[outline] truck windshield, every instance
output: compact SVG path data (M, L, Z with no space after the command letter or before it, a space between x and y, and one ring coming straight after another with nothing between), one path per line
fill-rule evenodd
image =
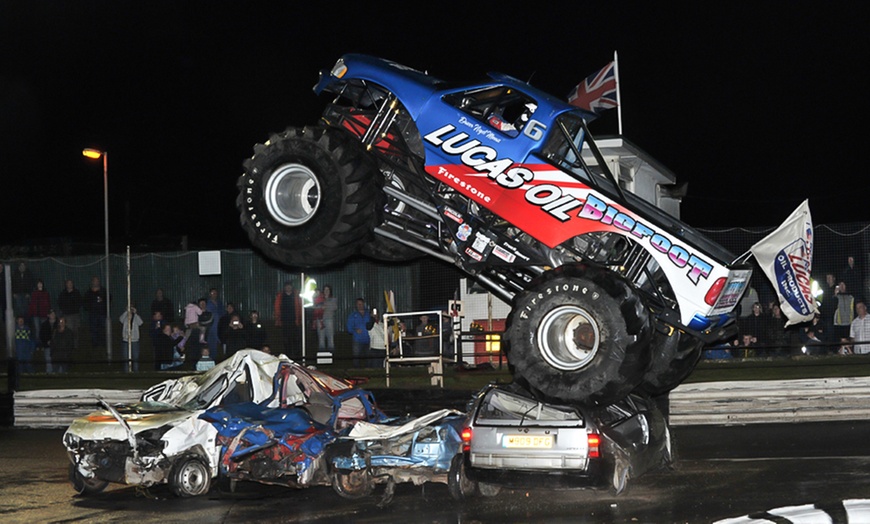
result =
M614 186L613 182L600 168L596 167L591 169L582 158L582 154L584 143L587 139L581 115L572 113L566 113L557 117L555 125L550 128L549 135L542 151L544 157L548 162L573 175L579 180L612 194L618 194L618 189Z

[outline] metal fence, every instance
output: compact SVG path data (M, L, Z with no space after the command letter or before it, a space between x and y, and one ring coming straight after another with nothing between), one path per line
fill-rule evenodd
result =
M370 305L385 312L384 291L394 292L397 310L443 309L459 288L460 272L451 266L428 258L405 264L381 264L361 259L338 266L304 272L280 267L267 261L251 250L226 250L217 252L188 252L133 254L129 258L129 294L131 302L137 305L143 319L141 360L146 367L151 356L148 329L151 303L159 287L172 302L177 324L183 320L183 308L187 303L206 296L211 288L216 288L221 305L232 301L244 317L255 308L270 331L269 343L281 350L281 334L274 324L274 300L286 281L302 292L313 286L331 285L337 299L336 326L337 363L341 364L343 347L350 342L343 339L344 323L358 297L365 298ZM870 224L817 225L815 229L814 278L824 283L826 273L833 273L839 279L848 278L855 301L869 296L866 268L870 267ZM84 293L93 277L103 278L106 269L104 257L93 255L1 261L14 273L22 262L33 279L42 279L51 298L51 306L57 309L57 297L68 278ZM756 333L760 341L751 347L742 346L740 338L727 349L729 356L785 356L806 351L805 325L782 330L783 321L773 319L766 308L776 295L766 279L757 268L751 282L764 309L763 333ZM109 256L111 309L110 315L115 351L107 358L107 351L80 334L81 347L76 350L75 360L79 363L117 361L122 359L119 317L127 304L127 256L116 254ZM701 231L739 256L772 231L773 227L761 229L732 228ZM838 348L840 335L848 332L848 325L830 327L826 322L820 346L815 344L813 351L833 352ZM12 319L7 318L2 339L3 357L12 358L14 352L8 336ZM220 267L216 274L203 274L201 257L212 254L211 262ZM306 353L312 354L314 332L304 325L302 330L306 335ZM854 269L846 270L848 257L854 258ZM783 336L775 339L767 333L783 330ZM751 303L744 302L743 315L751 312ZM744 320L740 328L746 332Z

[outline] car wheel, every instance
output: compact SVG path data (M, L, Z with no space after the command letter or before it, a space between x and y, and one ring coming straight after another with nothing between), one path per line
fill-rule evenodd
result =
M343 130L325 127L288 128L284 133L272 135L267 143L255 145L253 157L244 161L244 171L238 181L237 207L241 216L241 224L253 244L271 259L293 266L311 266L335 263L354 255L364 243L371 239L383 194L379 191L376 166L353 136Z
M351 500L356 500L370 496L374 490L374 484L367 470L334 470L332 474L332 485L335 492L342 497Z
M657 396L668 392L684 381L692 372L700 359L702 352L703 342L692 336L675 330L670 336L656 332L651 343L651 357L652 361L638 389L651 396Z
M205 494L209 491L211 480L211 476L209 468L203 460L198 457L186 457L178 460L172 470L170 474L169 484L172 491L176 496L186 498Z
M106 481L95 478L97 477L88 478L84 477L78 470L75 465L71 463L69 466L69 478L73 487L78 494L87 496L98 494L105 490L109 483Z
M508 319L505 347L517 381L541 400L606 405L622 399L638 386L649 364L650 355L648 346L652 331L649 313L642 300L622 277L604 268L579 264L558 268L543 275L526 290L518 295Z
M476 495L478 491L478 483L468 478L465 471L465 463L463 454L458 454L452 459L448 474L448 490L452 498L458 501L466 500Z

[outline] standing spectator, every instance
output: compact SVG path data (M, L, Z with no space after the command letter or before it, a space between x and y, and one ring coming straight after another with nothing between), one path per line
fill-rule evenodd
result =
M22 373L32 373L33 369L32 362L35 345L30 328L26 325L24 317L20 315L16 317L16 325L14 334L15 342L16 356L20 365L20 369Z
M334 352L335 346L334 342L335 330L335 316L338 307L337 300L333 295L332 286L327 284L323 289L322 316L322 321L317 330L319 351L323 351Z
M189 302L184 309L184 317L185 337L189 338L194 330L199 331L199 317L203 312L203 308L199 305L204 303L205 299L202 298L198 300Z
M371 326L368 331L370 342L370 346L371 358L368 367L374 368L383 367L387 354L387 339L385 335L384 324L380 321L380 317L373 311L371 314Z
M847 285L841 279L835 291L838 300L837 309L834 316L834 321L835 333L838 338L849 336L850 327L854 316L854 306L855 302L854 298L848 291Z
M92 346L95 347L104 347L106 335L106 320L107 318L106 291L101 285L99 277L93 277L91 281L91 285L84 297L84 309L88 312L89 318L89 328Z
M275 325L282 328L282 335L285 353L293 360L301 361L303 357L303 350L301 340L301 327L302 301L291 282L286 282L282 292L277 294L274 305L275 317Z
M855 257L851 255L847 257L847 263L840 275L840 280L844 282L849 292L854 298L856 302L864 300L863 293L864 293L863 278L860 268L856 266Z
M236 352L247 347L248 333L244 324L242 323L239 315L234 313L230 318L229 327L226 336L227 339L226 358L230 357Z
M789 337L785 330L785 319L782 313L780 305L775 303L771 308L765 339L770 347L768 352L770 356L788 356L788 343ZM819 335L819 330L816 335Z
M164 370L172 365L174 347L177 343L172 337L172 325L166 322L162 327L160 333L156 335L153 343L154 351L154 365L156 371Z
M227 336L230 322L233 314L236 314L234 303L228 302L225 308L225 314L221 316L217 324L217 330L220 346L221 344L221 355L227 355L226 349L227 341Z
M44 288L44 281L39 278L36 282L36 287L33 291L29 302L27 314L33 324L34 340L40 340L40 332L42 324L46 319L51 308L51 301L49 293Z
M20 262L18 266L17 270L13 272L11 287L13 295L13 305L15 317L26 315L31 294L34 287L34 280L29 270L24 262Z
M852 349L855 354L866 354L870 353L870 316L867 315L867 308L865 302L859 301L855 303L856 314L856 318L852 321L850 329L850 337L854 343Z
M357 298L355 302L355 310L350 313L347 320L347 332L351 334L352 340L353 367L358 368L368 363L370 356L370 339L368 331L372 325L372 320L368 309L363 298Z
M60 315L65 321L65 331L69 331L73 339L74 348L78 348L79 342L79 336L81 321L81 313L83 305L83 299L78 289L76 289L74 283L71 279L66 279L64 288L60 293L58 299L58 304L60 311Z
M122 351L124 356L125 366L125 370L129 372L130 368L130 361L128 360L127 349L129 347L131 351L132 368L133 372L139 372L140 340L140 327L144 322L138 314L135 306L131 306L129 310L122 313L119 320L122 324Z
M766 344L765 337L767 319L763 313L763 309L760 302L755 302L752 306L751 313L747 316L739 320L739 330L741 335L748 334L752 335L752 341L755 345Z
M252 348L257 349L261 349L267 345L267 333L264 325L259 320L259 314L257 310L252 310L250 314L250 319L248 324L246 327L246 346Z
M160 312L163 320L169 323L171 323L175 321L173 304L171 300L165 297L163 289L159 288L156 291L155 299L151 302L151 314L153 319L155 313Z
M160 333L162 333L164 326L170 323L163 319L162 311L157 311L152 314L151 321L149 327L149 334L151 338L153 346L155 340Z
M207 342L210 352L213 357L220 357L218 349L221 343L218 333L219 322L221 318L225 313L224 307L220 300L217 288L210 288L205 310L212 314L212 322L207 329L206 336Z
M46 373L51 374L53 371L52 356L52 341L53 335L57 328L58 319L54 310L50 309L46 318L42 323L40 327L39 343L43 350L46 369Z
M819 314L821 318L821 323L825 332L825 337L819 337L828 342L834 342L840 339L834 332L834 319L837 309L838 301L836 289L837 285L834 273L827 273L825 276L825 283L823 291L821 303L819 307Z
M59 373L66 373L69 369L75 347L74 333L70 330L64 317L60 317L57 322L57 327L52 336L51 344L52 348L53 367Z

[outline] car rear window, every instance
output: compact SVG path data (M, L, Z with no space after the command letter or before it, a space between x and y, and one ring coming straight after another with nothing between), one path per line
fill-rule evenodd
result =
M584 426L584 420L581 414L574 408L547 404L502 390L494 389L486 395L477 412L475 422L481 425L505 425L509 426L522 425L535 425Z

